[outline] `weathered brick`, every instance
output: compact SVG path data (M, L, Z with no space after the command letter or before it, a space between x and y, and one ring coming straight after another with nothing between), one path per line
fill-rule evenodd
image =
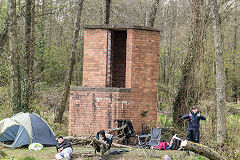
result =
M136 132L141 132L143 126L147 124L149 128L156 125L157 119L157 102L158 72L158 61L160 37L159 31L134 29L126 28L119 32L114 32L112 36L115 40L112 45L115 57L113 57L113 87L126 88L125 90L117 90L107 86L107 64L108 30L119 30L112 28L101 29L93 28L86 28L84 34L84 51L83 74L83 87L76 87L70 91L69 110L69 135L88 135L94 133L102 129L108 130L108 129L117 127L116 119L117 120L129 119L133 124ZM146 116L140 115L147 110Z

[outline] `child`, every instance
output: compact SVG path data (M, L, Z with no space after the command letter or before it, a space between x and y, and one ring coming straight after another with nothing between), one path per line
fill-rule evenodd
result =
M200 127L199 122L201 120L207 120L205 119L207 118L200 114L200 113L197 107L195 106L194 106L189 114L183 116L182 118L185 119L189 119L188 121L188 125L187 140L191 141L195 143L199 143L199 125Z

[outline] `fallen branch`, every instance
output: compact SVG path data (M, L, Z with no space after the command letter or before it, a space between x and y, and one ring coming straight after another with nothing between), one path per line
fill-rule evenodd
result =
M111 133L116 131L120 131L124 130L127 126L125 123L125 125L121 126L123 127L110 129L107 131L105 132L109 134L110 133L111 135Z
M81 144L82 145L86 145L92 143L92 138L90 137L86 138L84 137L80 137L66 136L68 137L64 137L64 139L68 140L74 145Z
M204 156L210 159L211 160L225 160L225 158L219 155L217 152L206 146L201 144L190 142L192 141L190 141L185 140L181 142L181 147L194 152Z
M240 115L240 108L231 107L228 112L232 114Z
M85 145L92 144L92 142L98 143L102 143L102 142L96 139L93 135L93 134L88 137L78 137L68 136L63 138L66 139L70 141L73 145L78 145L76 144ZM125 132L124 134L124 130L127 126L125 123L125 125L121 126L123 127L110 129L107 132L106 130L106 134L112 134L115 135L114 136L114 140L118 142L123 142L126 137ZM113 133L113 132L117 132L118 130L118 133L117 134L113 134ZM115 142L115 146L117 145Z
M96 139L97 138L91 137L88 138L80 137L66 136L68 137L64 137L64 139L68 140L74 145L79 144L84 145L91 144L93 142L99 144L105 144L105 143L101 141ZM133 147L125 145L118 144L116 143L112 143L112 146L124 148L133 148Z
M132 148L134 147L130 146L119 144L113 143L112 146L123 148Z

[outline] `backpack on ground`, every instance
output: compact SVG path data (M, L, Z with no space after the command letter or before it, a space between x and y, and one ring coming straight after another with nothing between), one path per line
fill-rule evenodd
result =
M154 146L154 148L161 150L165 150L167 146L168 145L166 141L161 141L159 145L158 146Z
M172 144L170 148L172 150L178 150L180 148L181 142L182 141L181 138L180 138L175 135L174 135L171 141L172 141Z

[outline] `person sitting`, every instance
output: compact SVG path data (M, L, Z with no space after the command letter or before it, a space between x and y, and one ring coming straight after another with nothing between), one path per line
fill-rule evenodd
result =
M73 151L71 143L67 140L66 140L61 136L59 136L57 140L58 144L56 145L57 153L55 156L56 159L59 160L57 159L62 159L64 158L68 160L69 160L72 158L70 157Z
M93 145L95 149L95 155L96 153L96 152L100 152L100 160L101 160L104 153L111 148L112 140L113 136L110 134L108 134L106 135L104 130L100 130L102 131L97 132L96 139L100 141L100 143L99 143L96 141L93 142Z

